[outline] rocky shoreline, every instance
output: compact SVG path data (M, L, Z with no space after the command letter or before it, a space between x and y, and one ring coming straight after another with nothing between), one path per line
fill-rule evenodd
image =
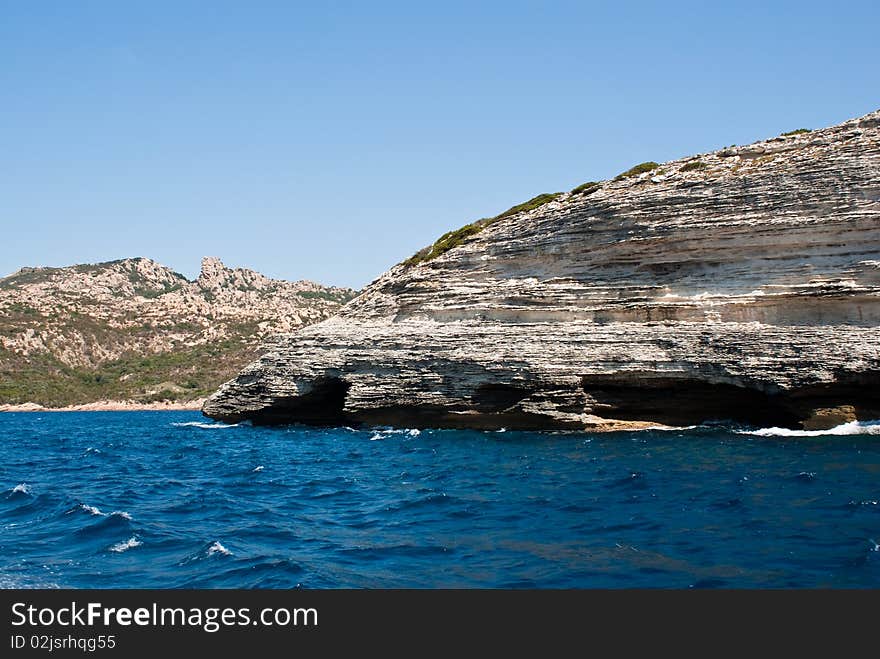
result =
M173 402L169 401L149 403L141 403L133 401L119 401L103 400L84 404L61 407L45 407L34 403L14 404L0 404L0 412L58 412L81 411L160 411L183 410L200 410L206 400L202 398L196 400L181 402Z

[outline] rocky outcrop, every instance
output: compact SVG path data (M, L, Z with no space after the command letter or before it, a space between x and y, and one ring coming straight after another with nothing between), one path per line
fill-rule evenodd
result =
M202 410L211 418L262 423L365 424L490 428L608 428L610 420L681 425L716 419L796 427L822 410L849 405L858 419L880 417L880 111L830 128L784 136L749 145L633 170L638 173L559 195L544 204L452 235L463 238L447 251L432 249L390 269L332 319L271 341L265 354L213 394Z
M819 430L827 430L845 424L857 421L856 411L852 405L843 405L835 408L822 408L814 410L810 418L804 420L801 424L804 430L810 431Z

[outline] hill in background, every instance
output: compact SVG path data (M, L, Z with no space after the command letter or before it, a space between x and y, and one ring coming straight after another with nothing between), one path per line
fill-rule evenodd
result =
M0 280L0 405L31 402L49 407L83 404L101 400L125 400L143 404L161 401L185 402L203 398L258 355L261 341L272 334L287 332L327 319L357 294L353 289L323 286L309 281L291 282L271 279L251 270L226 268L218 258L204 257L199 277L194 281L148 258L136 258L58 268L25 268Z

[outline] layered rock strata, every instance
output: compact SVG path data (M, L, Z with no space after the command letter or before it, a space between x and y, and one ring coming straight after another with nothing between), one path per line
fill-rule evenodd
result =
M332 319L271 340L266 353L210 397L202 411L211 418L259 423L368 424L434 427L569 429L623 427L614 421L685 425L713 419L797 427L836 418L826 410L850 405L847 417L880 419L880 111L839 125L669 162L644 173L601 183L491 224L435 259L392 267Z

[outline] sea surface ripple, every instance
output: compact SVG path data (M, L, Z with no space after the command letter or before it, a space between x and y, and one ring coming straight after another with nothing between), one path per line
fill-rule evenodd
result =
M601 434L370 429L265 428L214 423L193 412L0 413L0 588L191 588L486 587L497 588L719 588L880 587L880 436L874 423L823 434L791 435L777 430L712 427Z

